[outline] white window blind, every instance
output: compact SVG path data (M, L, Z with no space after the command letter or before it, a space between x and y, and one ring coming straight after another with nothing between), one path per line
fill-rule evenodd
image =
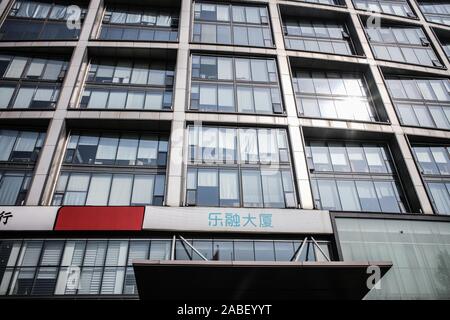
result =
M45 244L42 256L41 263L39 263L43 266L55 266L59 264L63 248L64 242L62 241L47 241Z
M38 132L33 132L26 131L22 132L17 140L16 144L14 148L15 151L24 151L29 152L33 151L39 134Z
M41 251L43 243L42 241L26 241L23 247L24 253L22 258L20 262L18 263L22 266L35 266L38 264Z
M101 266L103 265L106 252L107 241L103 240L92 240L87 243L83 265L86 266Z

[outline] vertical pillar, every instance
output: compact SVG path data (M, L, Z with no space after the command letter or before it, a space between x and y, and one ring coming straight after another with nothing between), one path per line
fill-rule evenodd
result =
M270 13L275 42L277 49L277 55L279 71L281 81L282 91L288 122L288 133L291 146L292 163L295 170L295 178L297 185L300 204L303 209L313 209L314 205L309 177L300 125L298 117L295 99L295 95L293 91L290 68L289 63L284 44L284 39L283 35L282 24L277 5L277 1L271 0L269 4Z
M91 0L82 28L79 39L72 55L65 79L60 90L60 94L53 117L49 125L44 145L41 150L40 155L35 168L35 173L30 186L26 201L26 205L50 205L51 197L54 183L57 176L61 158L65 150L63 150L65 137L65 118L70 99L77 80L79 70L84 58L88 42L95 19L102 0Z
M173 114L173 118L170 139L170 143L169 158L167 172L166 201L166 205L171 206L181 206L183 190L182 186L183 182L182 178L184 165L183 149L185 137L185 115L187 88L187 82L189 55L189 44L190 16L191 0L182 0L181 5L181 9L179 25L179 47L177 55L176 70L176 76L174 93Z

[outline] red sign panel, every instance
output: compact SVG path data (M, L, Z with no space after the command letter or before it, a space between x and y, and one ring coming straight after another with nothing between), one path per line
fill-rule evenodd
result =
M54 229L58 231L138 231L142 229L145 207L139 207L125 206L121 207L113 206L66 206L59 209Z

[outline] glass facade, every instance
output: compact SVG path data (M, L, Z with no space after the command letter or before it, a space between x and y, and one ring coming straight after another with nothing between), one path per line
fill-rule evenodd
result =
M432 48L430 43L422 28L418 27L396 26L392 26L382 25L380 28L366 27L366 33L374 54L377 59L412 64L435 67L444 67Z
M441 45L443 46L442 47L448 59L450 60L450 45L449 43L445 43Z
M232 239L185 239L192 245L208 260L231 261L293 261L300 248L305 240L270 240ZM321 240L317 241L320 251L312 240L306 240L305 245L297 261L327 261L323 254L332 260L330 242L325 240ZM182 240L177 240L175 247L175 260L203 260L198 254Z
M168 60L136 60L132 61L124 59L118 60L100 58L91 60L83 94L80 100L79 108L86 109L112 109L116 110L125 109L150 110L170 110L172 107L172 102L174 78L174 64Z
M306 18L285 17L283 20L283 24L286 48L289 49L316 52L345 55L352 55L356 54L348 29L345 23L337 19L329 20L325 20L319 19L313 20Z
M78 3L76 7L75 6L57 2L47 1L27 1L17 0L14 4L0 29L0 41L7 41L44 40L77 40L80 33L86 10L83 6Z
M314 198L316 208L337 211L353 211L399 213L403 213L408 210L406 201L387 145L375 143L316 141L307 141L306 154L309 167Z
M418 164L436 213L447 215L450 215L450 150L448 146L438 145L413 144L412 148L414 153L415 159Z
M294 0L297 1L311 3L319 4L332 5L338 6L339 5L343 5L343 2L340 0Z
M195 110L209 112L227 112L273 114L283 114L283 106L281 96L276 61L274 58L255 58L220 56L192 55L191 101L190 110Z
M166 239L26 239L22 240L0 240L0 254L2 258L0 268L0 295L39 295L43 296L60 295L137 295L137 291L132 263L133 259L156 259L167 260L170 256L170 240Z
M405 17L414 18L417 16L413 12L407 0L352 0L356 8L361 10L372 11L387 14L400 16Z
M82 295L106 296L111 295L138 296L137 288L132 264L135 259L170 260L173 242L167 238L155 238L111 239L92 239L0 239L0 295L27 296ZM304 241L301 240L262 240L234 239L188 239L189 243L194 246L205 256L212 260L255 261L291 261ZM323 240L316 241L320 251L312 241L307 240L298 261L325 261L323 254L330 255L330 242ZM174 250L176 260L197 260L201 258L184 242L177 240Z
M390 75L386 75L386 84L398 114L400 122L404 125L443 129L450 129L450 80L439 78L420 78L402 77Z
M365 121L378 121L379 118L374 107L373 101L364 76L362 73L353 73L334 71L299 69L293 69L293 80L294 90L296 97L299 116L304 117L339 119Z
M194 19L192 40L196 42L227 45L265 47L274 47L272 37L267 7L260 5L217 4L208 2L195 2L194 7Z
M186 205L234 207L262 207L291 208L297 206L290 161L290 157L286 133L285 129L241 128L217 127L202 127L190 126L189 131L189 155L186 188Z
M36 162L45 138L45 133L37 131L23 131L8 129L0 129L0 205L23 205L25 200L31 179L35 162Z
M102 40L129 41L177 41L178 35L178 9L160 8L153 7L140 9L136 5L129 8L123 7L116 7L107 5L103 18L101 30L98 38Z
M168 144L168 139L167 135L130 133L124 134L110 133L94 134L73 132L68 143L63 164L53 198L53 205L163 205L165 190L165 169L167 160Z
M344 261L392 261L393 266L381 280L379 289L372 289L364 298L368 300L377 299L450 299L450 288L447 283L450 276L450 222L379 219L364 219L336 218L336 225Z
M64 78L67 67L67 61L61 58L53 58L38 56L12 55L4 54L0 56L0 109L51 109L55 108L58 98L62 82Z
M441 285L447 278L447 224L431 225L432 221L450 221L450 60L448 0L269 0L234 1L212 0L167 1L79 0L1 0L0 11L0 295L23 296L66 296L71 299L138 298L132 263L134 259L203 260L274 262L291 261L300 246L305 245L298 261L326 263L326 256L347 261L393 260L394 264L386 279L396 277L386 290L369 294L368 298L427 298L448 297L448 290ZM325 239L339 240L333 218L346 216L361 223L342 237L342 247ZM65 214L75 214L74 228L63 221ZM199 254L178 235L183 233ZM416 219L425 221L416 225L405 219ZM315 235L316 241L301 232Z
M446 1L438 1L434 0L430 1L424 0L418 0L418 2L420 9L428 21L431 22L445 25L450 26L450 3Z

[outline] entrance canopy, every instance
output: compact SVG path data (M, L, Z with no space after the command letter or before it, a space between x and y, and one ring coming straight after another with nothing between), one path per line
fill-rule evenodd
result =
M275 299L361 299L368 293L367 280L374 272L367 272L369 266L378 266L381 278L392 266L392 262L309 262L213 261L147 260L135 260L133 264L140 298L146 300L196 300Z

